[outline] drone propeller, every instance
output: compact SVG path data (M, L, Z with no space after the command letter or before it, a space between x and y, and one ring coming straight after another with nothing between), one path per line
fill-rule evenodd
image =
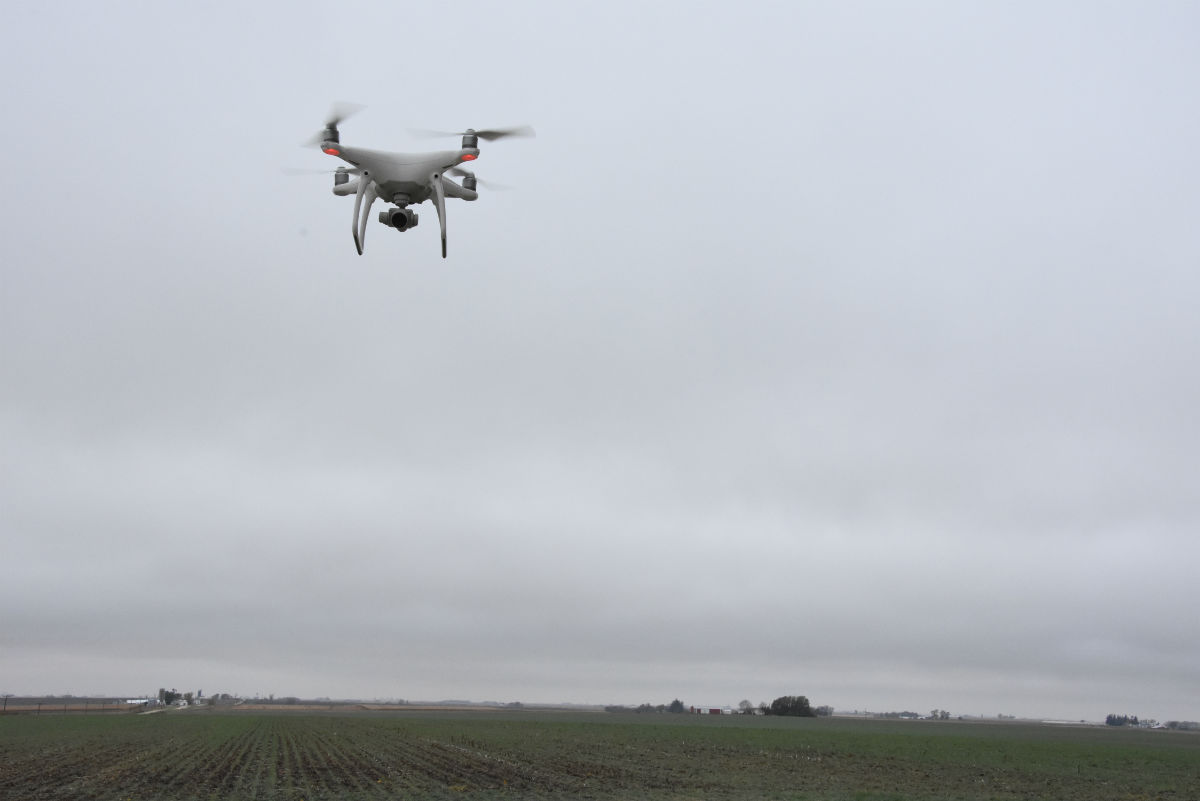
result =
M509 190L513 188L511 186L483 180L476 177L474 173L458 167L452 167L445 171L460 177L474 179L478 185L486 188L491 191L498 191Z
M326 126L334 126L365 108L365 105L361 104L343 101L333 103L330 112L325 122Z
M325 128L304 143L308 146L316 146L328 139L331 131L336 135L338 125L343 121L364 108L362 104L343 102L335 102L325 120Z
M506 128L476 130L470 129L460 132L451 132L421 129L408 129L415 135L428 138L439 137L448 137L473 135L486 141L492 141L509 137L532 137L536 136L534 129L527 125Z

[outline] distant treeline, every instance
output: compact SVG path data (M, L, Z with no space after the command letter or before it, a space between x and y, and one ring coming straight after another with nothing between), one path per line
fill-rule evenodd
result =
M745 700L738 705L737 709L725 708L728 714L746 714L815 717L833 715L833 708L829 706L812 707L806 696L780 696L769 704L762 702L757 707ZM667 713L680 714L690 712L708 712L710 707L694 707L686 705L679 699L675 699L669 704L654 705L647 703L634 707L623 705L610 705L604 707L605 711L617 713L623 712L646 713Z
M68 694L60 695L30 696L21 696L9 694L4 694L2 700L6 703L16 705L27 705L41 703L51 705L95 703L114 704L124 703L126 697L104 696L77 696Z
M666 704L651 705L646 702L636 707L624 705L607 705L603 708L606 712L619 713L625 712L646 713L665 713L669 711Z
M921 720L949 720L953 717L949 711L941 709L934 709L929 714L924 714L908 710L900 711L876 712L868 712L862 713L872 717L888 719ZM999 719L1005 719L1005 715L1000 715Z
M1158 722L1151 720L1141 720L1136 716L1108 714L1105 721L1106 725L1110 726L1159 727ZM1200 722L1192 721L1169 721L1161 726L1166 729L1193 731L1200 730Z

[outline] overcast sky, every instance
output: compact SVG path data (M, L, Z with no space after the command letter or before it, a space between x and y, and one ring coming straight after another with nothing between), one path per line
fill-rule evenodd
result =
M1108 713L1199 720L1200 408L1200 11L1194 3L632 3L19 3L7 9L0 44L6 147L0 237L0 692L143 694L162 686L244 694L549 702L734 704L796 693L838 708L1099 719ZM332 101L367 105L341 127L343 143L408 152L458 145L413 139L406 129L535 125L539 137L483 144L477 174L517 189L448 203L449 259L441 260L434 208L406 234L370 222L362 258L350 238L352 200L330 194L330 176L283 174L338 162L300 143L319 129Z

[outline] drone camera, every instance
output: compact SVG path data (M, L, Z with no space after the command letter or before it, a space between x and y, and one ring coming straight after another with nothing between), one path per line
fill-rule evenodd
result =
M380 212L379 217L380 222L399 231L405 231L418 225L418 213L405 207L400 207Z

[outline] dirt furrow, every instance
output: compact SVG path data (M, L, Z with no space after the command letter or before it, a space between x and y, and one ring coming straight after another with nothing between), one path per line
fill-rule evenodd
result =
M239 770L230 777L230 788L229 797L243 799L257 799L266 797L268 788L274 786L274 776L275 750L278 745L273 729L263 721L255 729L249 745L246 757Z
M212 750L191 779L194 785L220 797L227 797L253 754L253 748L259 736L259 723L229 736Z
M312 736L313 747L326 772L324 776L340 786L361 793L365 793L383 789L384 780L383 771L373 767L370 762L362 760L357 752L338 731L313 731Z

